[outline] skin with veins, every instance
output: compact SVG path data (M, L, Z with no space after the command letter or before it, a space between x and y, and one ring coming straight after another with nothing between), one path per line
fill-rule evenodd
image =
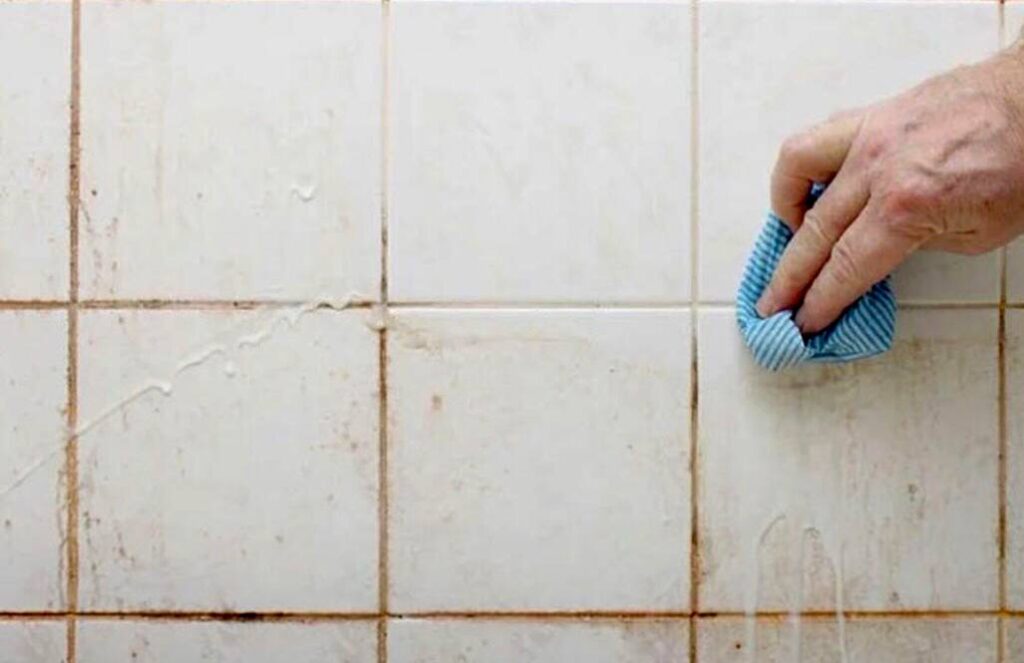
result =
M1024 232L1024 44L1020 43L989 59L936 76L897 96L865 108L847 111L784 141L772 177L772 209L796 232L757 307L763 317L785 309L797 309L796 322L804 333L814 333L830 325L843 310L919 248L975 255L997 249ZM806 209L805 201L814 181L831 183L812 209Z

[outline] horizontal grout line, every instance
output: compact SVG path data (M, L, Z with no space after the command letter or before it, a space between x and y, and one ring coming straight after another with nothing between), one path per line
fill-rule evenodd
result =
M151 300L80 300L75 304L79 309L100 310L229 310L286 309L317 304L317 308L341 310L351 308L369 308L375 306L377 302L367 301L354 301L335 304L329 300L168 300L149 299ZM43 310L66 309L71 307L70 301L15 300L0 300L0 310Z
M123 310L130 309L161 310L165 309L178 310L247 310L277 308L292 308L310 305L317 302L317 308L330 309L353 308L366 308L375 305L370 301L358 301L346 302L342 305L334 305L328 300L321 301L316 299L304 300L167 300L152 299L148 300L81 300L80 308L100 310Z
M740 611L703 611L693 615L685 611L438 611L408 612L228 612L194 611L78 611L0 612L0 621L59 621L73 616L79 619L142 621L197 621L257 623L264 622L306 622L375 621L382 618L402 620L492 620L501 621L530 620L637 620L687 620L693 618L700 620L755 618L772 620L798 617L809 619L829 619L838 617L838 612L825 610L794 613L787 611L760 611L752 614ZM843 618L852 620L883 619L915 620L920 619L993 618L1024 618L1024 611L1006 610L967 610L851 610L842 612Z
M198 611L133 611L121 612L84 610L72 612L0 612L0 621L9 620L61 620L72 616L81 619L110 620L167 621L267 622L357 621L373 621L380 618L380 614L375 612L358 613L300 612L220 612Z
M850 610L841 612L844 619L901 619L905 620L924 619L987 618L1010 617L1024 617L1024 611L1012 611L973 609L951 610L921 610L914 609L901 611L895 610ZM760 619L788 619L797 616L808 619L837 618L839 613L827 610L810 610L797 613L789 611L760 611L752 615L742 611L712 611L700 612L695 616L699 619L735 619L753 617Z
M576 301L555 302L525 301L457 302L423 301L388 302L391 309L496 310L577 310L581 309L640 310L645 309L690 310L694 304L689 301L654 301L620 302ZM174 299L108 300L80 300L77 304L79 309L99 310L244 310L282 308L291 308L308 305L321 300L266 300L256 299L234 300L178 300ZM1000 309L999 302L911 302L899 302L900 309ZM64 300L0 300L0 310L57 310L70 308L71 302ZM319 307L326 309L357 308L371 308L380 304L370 300L347 302L342 306L325 299ZM736 303L730 301L713 300L697 302L700 307L710 310L733 309ZM1024 309L1024 302L1006 303L1006 309Z
M692 615L687 611L620 611L582 610L580 611L446 611L394 612L387 615L391 619L413 619L436 620L456 619L473 620L576 620L603 619L648 620L681 619L689 619Z
M41 310L64 309L69 308L70 304L68 301L50 300L0 300L0 310Z

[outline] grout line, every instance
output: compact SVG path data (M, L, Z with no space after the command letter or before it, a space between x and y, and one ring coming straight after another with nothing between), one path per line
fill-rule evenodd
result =
M81 0L71 0L70 69L69 152L68 208L69 238L69 284L67 316L67 379L66 432L64 478L66 518L65 524L66 556L66 605L67 609L65 659L69 663L75 663L77 655L77 620L79 583L78 572L79 559L78 538L79 505L78 484L78 442L76 434L78 419L78 310L79 288L79 229L81 161L80 133L81 129Z
M689 454L690 490L690 586L689 611L691 615L699 614L699 584L701 571L699 525L700 510L699 505L699 376L698 325L700 304L699 287L699 113L699 0L691 0L690 33L691 40L690 67L690 209L691 231L690 235L691 291L690 341L691 345ZM697 663L698 635L696 619L692 618L688 621L688 663Z
M74 611L0 612L0 622L17 621L61 621L71 617L94 620L183 621L244 622L330 622L353 621L380 622L382 614L378 611L370 612L227 612L187 610L179 611L146 610L120 612L92 610ZM621 611L581 610L577 611L434 611L386 613L385 618L399 620L434 620L501 621L534 620L570 621L605 620L640 621L739 619L749 618L789 620L794 614L786 610L759 611L752 614L742 611L709 611L693 614L686 611ZM1024 611L969 609L957 610L863 610L843 611L844 618L861 619L919 620L923 619L1024 618ZM839 613L827 610L809 610L798 613L801 618L818 619L835 619Z
M162 309L177 310L245 310L302 307L310 305L310 300L227 300L145 299L143 300L86 300L79 303L80 308L102 310L120 310L133 309L156 310ZM363 300L350 302L345 301L343 305L334 303L327 299L317 301L317 309L334 309L341 310L355 308L372 308L374 302Z
M379 619L379 613L337 613L299 612L265 613L245 612L235 613L192 611L151 611L129 612L89 611L78 611L73 613L66 612L48 613L0 613L0 621L37 621L60 620L73 616L79 619L118 621L155 621L236 622L249 623L272 622L312 622L375 621Z
M734 309L734 302L717 300L699 301L691 300L682 301L649 301L625 302L569 301L560 302L520 300L477 302L410 301L406 302L388 302L389 309L485 310L489 309L506 310L688 310L697 306L710 310ZM76 302L78 310L129 310L133 309L156 310L242 310L292 308L308 305L310 300L236 299L214 300L154 299L130 300L126 299L81 299ZM903 302L898 305L901 310L995 310L1000 308L1000 302ZM0 310L63 310L71 307L71 301L55 300L0 300ZM380 304L369 300L360 300L345 304L344 309L371 309ZM1024 302L1007 302L1002 306L1008 310L1024 310ZM325 298L318 307L324 309L342 309Z
M1007 606L1007 469L1008 457L1007 400L1006 311L1005 305L1007 286L1007 251L1005 247L1000 251L1000 304L998 317L997 388L998 479L998 597L1000 612L1005 613ZM1001 662L1005 660L1005 654L1002 636L997 640L997 661Z
M549 611L490 611L486 610L476 611L441 610L437 611L419 611L396 613L389 613L388 617L394 619L451 620L583 620L599 619L620 620L682 620L690 618L691 614L688 610L642 611L563 610Z
M1003 663L1007 657L1004 634L1005 614L1007 606L1006 593L1007 571L1006 559L1007 547L1006 531L1007 499L1006 487L1007 475L1007 456L1008 442L1007 438L1006 369L1006 320L1007 298L1007 270L1008 252L1004 246L999 253L999 289L997 383L998 487L997 535L998 539L998 598L1001 615L997 621L996 658L997 663ZM997 50L1004 48L1005 36L1005 11L1004 0L999 0L997 13L998 17Z
M379 333L378 374L378 406L378 598L377 635L377 663L387 663L389 578L389 505L388 484L389 480L388 459L388 336L389 286L389 182L390 160L390 0L381 0L381 79L380 136L381 142L380 181L381 254L380 259L380 301L384 322Z
M389 306L396 309L421 308L460 309L540 309L544 310L585 309L690 309L693 300L638 301L634 302L606 302L581 300L577 301L552 301L510 300L508 301L471 301L463 302L417 301L390 302Z
M875 611L870 610L850 611L844 610L842 614L844 619L859 620L910 620L943 619L977 619L981 618L996 619L1005 616L1003 612L996 610L952 610L948 611L936 610L888 611L883 610ZM698 618L703 620L726 619L747 619L752 615L742 611L729 611L727 612L711 612L699 614ZM751 616L761 620L789 620L793 618L794 612L781 611L758 611ZM835 619L839 616L836 612L824 610L822 611L803 611L797 614L802 619Z

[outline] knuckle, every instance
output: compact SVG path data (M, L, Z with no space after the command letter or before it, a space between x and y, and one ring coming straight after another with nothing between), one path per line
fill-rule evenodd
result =
M929 211L933 208L940 194L932 182L920 177L907 176L896 178L896 183L883 195L880 220L892 234L922 242L944 230L940 224L935 224Z
M828 224L817 209L812 208L805 214L804 218L803 227L813 240L819 246L828 246L834 243L836 239Z
M890 141L886 135L878 131L873 131L869 132L865 132L860 140L859 150L866 159L870 162L875 162L880 160L889 150Z
M806 159L808 155L813 153L814 148L812 135L808 131L803 131L792 135L786 138L780 145L778 157L778 163L784 166L800 162Z
M854 283L860 280L862 272L856 253L848 242L840 241L833 247L830 257L830 263L833 274L836 280L842 283Z

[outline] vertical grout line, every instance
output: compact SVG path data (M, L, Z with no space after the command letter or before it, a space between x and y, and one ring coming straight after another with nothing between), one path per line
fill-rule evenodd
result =
M78 535L79 506L78 501L78 455L76 431L78 416L78 320L79 280L78 274L80 182L80 104L81 0L71 0L71 20L69 152L69 185L68 192L69 236L69 304L67 314L67 388L65 463L64 471L66 520L65 538L67 547L66 558L66 608L68 612L66 626L66 662L76 662L78 594L78 566L79 562Z
M1000 613L999 624L1003 623L1007 607L1007 468L1008 457L1007 400L1006 305L1007 252L1004 247L1000 252L1000 304L998 314L997 398L998 418L997 424L998 444L998 605ZM1003 661L1005 654L1002 635L997 642L997 661Z
M699 470L698 447L699 425L699 368L698 345L699 305L699 237L698 224L699 190L699 0L690 0L690 24L691 46L690 77L690 220L691 300L690 327L691 359L690 390L690 479L691 483L690 506L690 609L689 630L689 663L697 663L697 615L699 611L700 552L699 547Z
M1006 524L1007 514L1007 458L1008 444L1006 390L1006 314L1007 288L1007 267L1008 255L1007 250L1004 246L999 252L999 293L997 355L997 415L998 461L997 479L998 483L997 529L998 561L998 606L1000 615L996 621L997 634L996 645L996 661L1002 663L1006 660L1005 641L1005 612L1007 608L1007 566L1006 562L1007 546ZM1006 38L1005 4L1000 0L997 6L998 27L997 42L997 49L1001 50L1005 46Z
M378 422L379 439L378 482L378 589L377 656L378 663L386 663L388 659L387 644L388 634L389 562L388 437L388 336L389 313L388 309L389 293L389 177L390 129L389 125L390 105L390 0L381 0L381 91L380 126L381 136L380 189L381 193L380 208L381 227L380 300L383 324L379 333L378 380L379 403Z

